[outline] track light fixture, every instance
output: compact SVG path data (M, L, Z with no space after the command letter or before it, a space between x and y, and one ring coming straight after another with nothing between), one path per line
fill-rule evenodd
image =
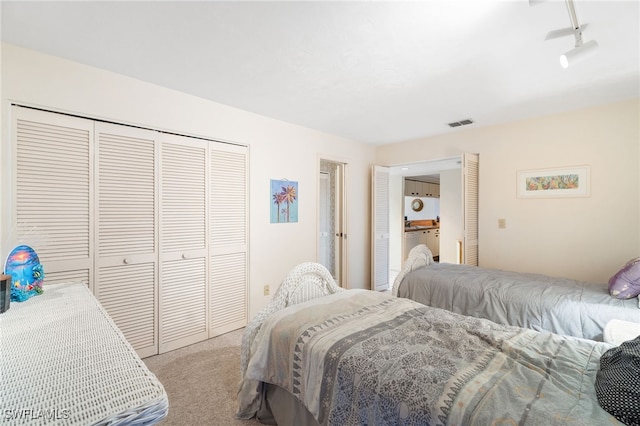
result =
M562 67L566 69L571 65L590 56L592 56L598 48L598 43L594 40L588 41L590 42L582 43L571 50L565 53L560 56L560 63Z
M591 56L597 50L598 46L597 42L593 40L583 43L582 36L583 31L587 28L587 24L581 25L578 20L574 2L574 0L565 0L572 27L550 31L546 36L545 40L557 38L570 35L573 35L575 39L575 45L573 49L565 53L560 56L560 64L565 69L579 61Z

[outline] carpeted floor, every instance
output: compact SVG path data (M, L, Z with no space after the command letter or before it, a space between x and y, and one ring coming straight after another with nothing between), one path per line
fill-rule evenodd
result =
M144 362L163 384L169 398L169 414L161 424L165 426L174 425L184 426L197 425L212 425L216 426L237 425L246 425L250 426L261 425L255 420L237 420L235 415L238 405L236 396L240 379L240 344L244 328L209 340L163 354L145 358Z

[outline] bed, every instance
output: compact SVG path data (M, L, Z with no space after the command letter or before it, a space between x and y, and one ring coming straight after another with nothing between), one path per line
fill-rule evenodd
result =
M539 274L512 272L482 268L474 266L432 262L428 248L423 245L412 249L403 269L394 282L392 294L417 301L426 305L441 308L465 315L489 319L497 323L517 326L600 341L604 340L604 329L611 320L616 319L640 324L640 311L637 298L620 299L610 296L606 285L590 283L563 278L555 278Z
M484 425L495 424L554 425L621 424L598 404L594 385L601 355L614 346L610 344L498 324L485 319L470 317L423 305L411 300L368 290L340 290L317 266L312 273L295 272L299 279L298 286L285 279L270 305L249 324L243 337L238 418L247 419L255 417L262 422L283 425L424 425L435 424ZM302 270L314 269L311 265L303 265ZM300 290L308 285L313 289L308 292ZM293 291L293 297L287 297L288 290Z

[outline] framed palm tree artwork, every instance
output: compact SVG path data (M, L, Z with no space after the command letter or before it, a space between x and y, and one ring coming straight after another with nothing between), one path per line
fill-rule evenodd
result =
M293 223L298 222L298 182L290 181L286 179L280 180L273 180L272 178L270 187L271 199L270 217L271 223Z

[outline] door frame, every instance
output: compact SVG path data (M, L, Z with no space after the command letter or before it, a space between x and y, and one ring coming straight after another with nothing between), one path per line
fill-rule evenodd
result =
M476 163L479 164L479 154L474 154L462 153L455 156L412 162L395 164L390 166L385 166L390 168L392 177L400 174L403 178L407 177L424 175L454 168L459 169L462 176L462 184L461 191L463 199L475 202L475 213L479 214L477 207L478 201L477 194L473 197L464 196L469 189L465 184L464 158L475 158ZM391 239L401 237L404 231L402 216L390 218L392 228L398 231L392 231ZM404 241L399 241L399 248L401 255L395 252L390 252L388 256L403 256L404 248ZM469 235L470 239L477 249L478 245L477 230L476 226L475 239L471 233ZM451 162L458 162L459 166L451 167ZM464 213L462 217L465 229L467 229ZM464 201L461 207L464 209L469 207ZM476 185L479 184L479 176L476 176ZM400 262L400 269L401 271L404 260ZM390 280L392 285L394 278L392 274ZM459 245L464 246L464 242L461 240ZM467 219L469 219L469 210L467 210ZM462 247L462 253L464 257L464 247ZM401 197L404 200L404 190ZM408 166L408 170L401 170ZM372 210L376 207L373 203ZM371 260L373 263L373 254Z
M322 170L321 163L324 161L340 165L339 168L342 172L337 180L336 202L337 206L336 211L336 228L334 238L336 250L339 254L335 256L337 275L335 278L339 286L344 288L348 288L348 228L348 194L347 189L349 160L344 158L337 157L330 155L318 154L317 159L316 186L317 201L316 216L316 261L319 262L320 258L320 199L321 195L320 190L320 174Z

